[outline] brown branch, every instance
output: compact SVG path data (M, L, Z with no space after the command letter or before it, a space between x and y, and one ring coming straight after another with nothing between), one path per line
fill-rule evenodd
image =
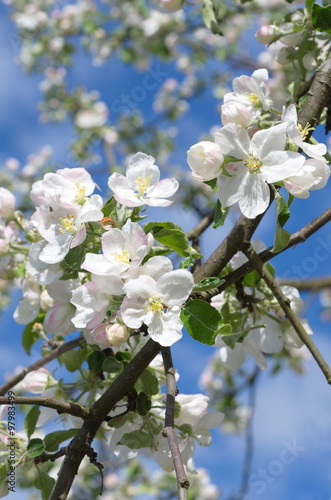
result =
M67 497L82 460L89 451L92 442L97 431L111 410L113 409L117 402L121 400L134 385L143 372L161 349L159 344L150 339L125 368L116 378L112 384L92 406L89 411L89 415L84 422L82 427L67 447L67 451L60 470L57 481L52 492L49 500L65 500Z
M13 377L0 387L0 396L4 396L9 390L21 381L22 381L27 374L44 366L64 353L79 346L80 342L83 340L83 336L78 337L78 338L68 342L64 342L58 347L53 350L48 354L31 365L24 369L17 375Z
M295 287L299 290L309 291L316 291L325 288L331 287L331 276L324 277L307 279L301 280L303 279L296 279L278 278L279 285L286 285Z
M309 335L306 331L289 305L289 301L283 293L276 281L268 270L267 270L262 261L249 242L247 242L243 247L243 252L250 261L255 269L264 280L277 300L287 318L291 324L301 340L306 346L321 369L328 383L331 384L331 370L324 358L317 348Z
M331 209L328 209L311 222L292 235L286 248L282 249L281 252L275 253L271 251L272 247L270 247L259 254L260 259L264 263L288 249L300 243L304 242L317 231L331 220ZM248 261L228 275L224 277L225 281L218 289L218 293L226 289L226 288L240 279L249 272L253 270L253 266L251 262Z
M199 237L210 225L213 222L215 214L215 209L212 209L206 216L202 218L198 224L188 232L187 231L186 235L189 240L195 240L199 238Z
M306 95L307 96L303 104L299 113L298 122L303 128L309 123L312 127L316 127L318 125L322 112L327 105L331 97L331 58L328 58L321 68L317 72L311 85ZM305 139L308 140L310 135Z
M0 396L0 405L10 404L14 403L15 405L24 404L40 406L49 408L57 410L58 414L67 413L77 417L84 419L89 415L89 410L83 406L79 404L72 402L65 402L56 400L51 398L47 398L39 396L15 396L15 400L11 397Z
M34 463L38 464L39 463L43 463L49 461L53 462L59 458L65 455L67 448L68 447L62 447L56 452L51 454L49 453L44 452L40 455L34 458Z
M179 500L187 500L187 490L189 487L189 482L186 475L180 451L176 437L174 420L175 416L175 400L177 389L175 375L175 370L173 364L170 347L164 347L162 350L162 354L166 377L167 392L166 401L165 426L162 435L167 438L173 461L178 485L178 496Z

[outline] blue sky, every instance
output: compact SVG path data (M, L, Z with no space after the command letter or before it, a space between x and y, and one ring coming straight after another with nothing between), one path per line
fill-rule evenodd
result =
M267 372L260 377L254 423L255 442L250 495L244 500L288 500L331 500L331 403L328 385L312 359L306 363L307 373L302 378L286 370L274 378ZM69 123L40 125L36 105L41 95L36 87L40 77L23 75L21 69L13 63L17 47L13 28L8 20L8 9L0 4L0 52L2 72L0 87L0 139L1 143L0 160L2 165L6 157L16 157L24 164L25 158L47 144L53 147L55 160L63 167L68 165L68 137L74 137ZM212 447L198 449L195 464L209 469L214 483L222 489L225 498L238 489L243 456L244 436L225 436L217 431L213 433L214 439ZM331 247L328 241L330 230L328 225L315 235L305 244L301 245L272 260L280 276L298 277L298 266L307 277L331 274ZM89 89L101 89L101 97L110 106L124 92L130 93L135 86L140 84L142 76L116 64L111 73L102 67L93 70L88 58L79 56L80 65L72 72L71 81L78 82L82 80ZM215 124L220 123L215 108L216 102L210 96L193 104L190 113L182 118L175 161L184 166L186 162L186 150ZM192 393L199 391L198 378L206 359L214 353L213 348L198 344L185 335L183 340L174 346L173 355L180 374L179 386L180 392ZM15 301L1 319L0 349L1 373L8 372L31 361L19 347L22 328L14 323L12 317ZM330 206L330 184L324 190L313 192L309 200L295 200L292 206L292 216L286 228L293 233ZM331 364L330 326L319 319L320 304L315 299L307 316L314 330L314 340ZM174 205L167 211L151 211L151 218L181 223L186 231L198 221L194 215ZM225 226L217 230L208 229L202 247L206 254L215 248L230 228L232 221L230 217ZM263 221L256 234L268 244L272 244L274 229L273 218L270 213ZM328 253L327 259L320 263L315 257L318 247L324 247ZM151 102L148 95L141 106L151 112ZM33 349L33 361L39 354ZM164 71L170 71L169 67L163 67Z

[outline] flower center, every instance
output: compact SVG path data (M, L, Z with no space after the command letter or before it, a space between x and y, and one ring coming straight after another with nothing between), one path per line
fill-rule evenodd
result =
M250 153L249 158L247 157L244 158L244 162L250 173L258 173L260 170L261 165L262 167L262 161L258 158L254 157L252 153Z
M135 180L136 188L138 197L139 196L144 196L144 195L150 186L151 185L151 181L152 175L149 176L145 178L141 177L140 177Z
M248 99L252 104L253 106L258 107L262 107L262 103L261 100L256 94L252 93L248 95Z
M126 264L130 264L132 261L131 257L129 252L123 248L121 252L117 252L112 254L115 261L117 262L121 262Z
M58 227L59 232L63 233L68 232L73 233L77 232L77 227L76 229L74 218L75 216L72 214L70 214L69 217L65 216L65 217L59 219L59 229Z
M82 186L78 183L76 183L75 192L76 190L76 195L75 199L76 203L83 206L86 200L85 190L86 190L85 186Z
M310 123L307 123L304 128L299 124L297 126L299 130L303 140L304 142L307 137L308 137L310 131L316 130L315 129L315 127L312 127Z
M157 313L161 313L164 311L165 307L160 296L154 296L149 298L149 303L148 310Z

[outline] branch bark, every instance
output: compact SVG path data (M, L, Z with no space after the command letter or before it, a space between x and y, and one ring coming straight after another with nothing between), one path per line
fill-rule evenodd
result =
M175 370L173 364L170 347L164 347L162 350L162 354L166 377L167 392L166 401L165 426L162 435L167 438L173 461L178 485L178 496L179 500L187 500L187 490L189 487L189 482L186 475L180 451L176 437L174 420L175 416L175 400L177 389L175 375Z
M66 413L70 414L74 416L79 417L83 419L87 418L89 414L89 410L83 406L79 404L72 402L66 402L60 401L50 398L46 398L39 396L15 396L14 405L24 404L40 406L55 409L59 414ZM6 397L0 396L0 405L10 404L13 403L13 398Z

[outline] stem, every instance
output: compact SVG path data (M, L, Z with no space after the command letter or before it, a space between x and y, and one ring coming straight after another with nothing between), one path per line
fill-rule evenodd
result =
M187 500L187 490L189 487L189 482L186 475L180 451L176 437L174 420L175 412L175 399L177 390L175 374L170 347L162 347L162 354L166 377L167 391L166 402L165 425L162 435L167 438L173 461L178 485L178 496L179 500Z
M331 276L328 276L320 278L315 278L303 280L295 279L285 279L281 278L277 280L280 285L287 285L295 287L299 290L308 290L315 291L319 290L323 288L327 288L331 287Z
M55 409L59 414L66 413L85 419L89 415L89 410L83 406L79 404L72 402L64 402L49 398L45 398L40 396L28 396L30 397L22 396L15 396L14 404L24 404L35 405ZM0 405L4 405L8 404L13 403L13 398L1 396L0 399Z
M0 396L4 396L8 390L9 390L21 381L22 381L27 374L38 369L42 367L51 361L55 359L64 353L79 346L80 342L83 340L83 336L81 336L69 342L63 342L60 346L56 348L48 354L31 365L24 369L17 375L13 377L8 381L0 387Z
M213 209L204 217L201 220L195 227L185 234L189 240L194 240L198 238L210 225L213 222L215 214L215 209Z
M284 313L301 340L306 346L321 369L328 383L331 384L331 370L324 358L306 331L289 305L289 301L282 292L277 282L263 264L263 263L249 242L243 245L243 252L250 261L255 269L264 280L276 298Z

